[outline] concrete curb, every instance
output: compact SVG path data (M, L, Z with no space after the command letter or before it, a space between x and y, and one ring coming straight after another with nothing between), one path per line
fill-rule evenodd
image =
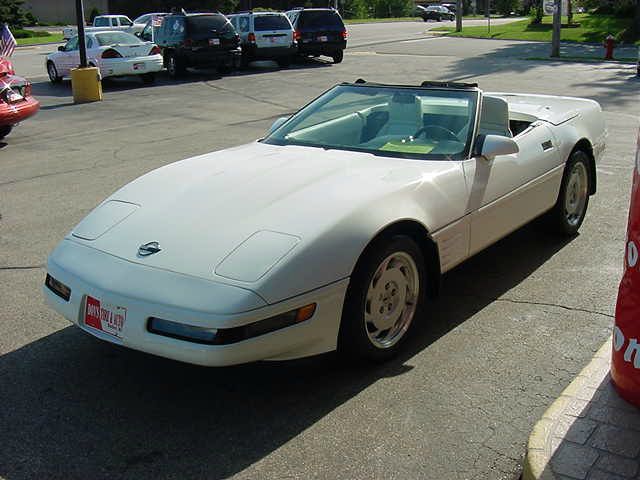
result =
M522 480L557 480L555 474L548 467L554 452L551 451L551 437L558 419L563 415L567 406L574 400L585 383L590 381L592 377L603 369L603 362L608 365L611 355L612 340L610 336L596 353L590 362L551 405L535 425L529 438L522 476Z

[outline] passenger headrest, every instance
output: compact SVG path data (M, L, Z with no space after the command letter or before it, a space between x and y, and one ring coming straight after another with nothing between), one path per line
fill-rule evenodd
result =
M479 130L479 134L491 134L512 137L509 124L508 104L503 98L488 96L483 96L482 101L481 117L480 121Z

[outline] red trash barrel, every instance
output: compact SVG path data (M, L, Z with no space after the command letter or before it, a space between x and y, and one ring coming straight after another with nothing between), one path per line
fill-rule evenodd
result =
M624 274L619 287L613 336L613 348L611 372L611 376L613 383L621 397L634 404L640 406L640 260L639 256L640 248L640 132L638 133L634 173L628 224Z

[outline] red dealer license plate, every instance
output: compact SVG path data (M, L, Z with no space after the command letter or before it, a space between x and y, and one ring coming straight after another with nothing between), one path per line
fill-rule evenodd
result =
M90 296L87 296L85 310L84 321L86 325L118 338L122 338L122 332L126 318L126 308L109 304L101 303L101 301Z

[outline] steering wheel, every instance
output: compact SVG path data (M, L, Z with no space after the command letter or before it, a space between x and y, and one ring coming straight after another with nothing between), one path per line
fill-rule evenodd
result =
M437 125L431 125L420 128L413 136L415 139L422 135L426 135L424 136L430 138L437 140L446 140L459 142L460 141L453 131L450 130L445 127Z

